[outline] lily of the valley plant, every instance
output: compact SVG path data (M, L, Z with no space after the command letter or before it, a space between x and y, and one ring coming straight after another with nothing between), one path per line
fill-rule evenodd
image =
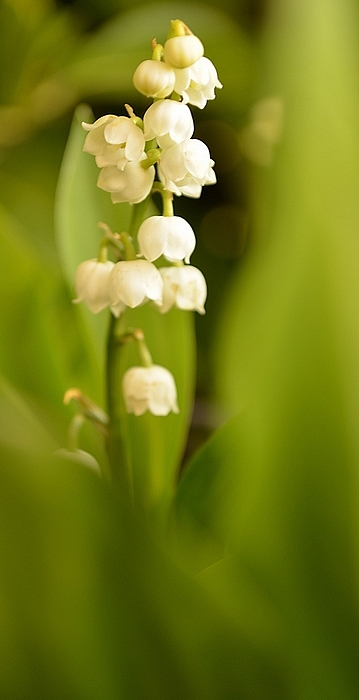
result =
M159 417L179 410L175 379L167 369L153 363L142 329L127 328L119 339L115 324L125 319L126 310L149 302L162 314L167 313L174 307L203 314L207 292L205 279L200 270L190 265L190 258L196 244L194 231L186 220L174 214L173 195L199 198L203 186L215 183L214 162L205 143L193 137L194 121L189 105L204 108L208 100L215 99L215 88L221 88L214 65L205 57L202 43L181 20L172 20L167 39L163 46L152 40L152 57L144 61L136 68L133 79L136 90L154 100L142 117L137 116L129 105L125 105L127 115L104 115L92 124L82 123L86 133L84 151L94 156L99 170L97 186L109 193L114 204L124 202L133 206L132 223L128 232L113 233L105 223L100 224L104 231L97 257L80 263L75 274L75 303L84 302L94 314L108 307L112 315L112 333L118 342L137 341L141 365L128 368L122 379L122 385L113 390L122 391L126 411L138 417L147 411ZM106 431L106 419L100 420L98 413L88 410L88 402L83 398L78 403L80 411L89 419ZM154 193L161 194L162 214L145 218L148 203ZM157 267L156 263L160 258L167 264Z

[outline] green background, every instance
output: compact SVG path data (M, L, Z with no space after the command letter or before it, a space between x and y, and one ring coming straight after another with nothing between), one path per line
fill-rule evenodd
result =
M0 698L39 698L179 700L185 698L354 700L359 694L358 662L359 282L359 211L358 6L356 0L269 0L265 2L177 3L75 2L64 5L41 0L2 0L0 7L0 269L0 625ZM177 312L162 317L146 306L133 319L148 329L153 360L168 366L177 378L181 414L163 419L127 417L126 427L137 481L137 510L82 465L69 463L53 454L64 445L73 408L61 404L66 388L78 386L104 407L104 357L107 311L92 317L82 305L71 305L73 271L80 260L96 254L100 219L119 229L128 224L128 206L110 204L106 194L95 189L96 166L82 150L84 136L78 120L108 113L122 114L125 101L142 114L149 103L132 88L132 73L139 62L149 56L151 38L164 41L170 19L181 17L201 38L224 86L204 111L193 109L197 136L207 142L215 159L218 185L204 190L201 200L176 199L175 211L192 222L198 243L191 262L204 271L209 289L206 316L196 319L197 352L193 340L193 317ZM87 425L81 434L82 446L103 464L107 459L100 437ZM162 523L181 464L182 471L166 528ZM129 350L122 363L134 362Z

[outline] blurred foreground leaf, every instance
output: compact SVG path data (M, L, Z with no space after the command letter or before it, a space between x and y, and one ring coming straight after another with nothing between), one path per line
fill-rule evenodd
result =
M2 449L0 481L1 638L0 643L0 695L5 698L38 699L59 698L95 700L125 698L129 700L179 700L205 697L209 700L236 700L238 694L253 700L275 700L281 696L283 686L277 671L241 630L240 622L232 620L213 603L200 584L186 577L143 531L123 502L118 502L97 477L75 465L39 459L28 453L25 467L12 449Z

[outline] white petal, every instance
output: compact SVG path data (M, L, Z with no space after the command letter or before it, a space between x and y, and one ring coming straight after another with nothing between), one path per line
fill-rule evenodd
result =
M151 190L156 169L152 166L146 170L142 168L139 162L131 161L126 163L124 168L121 172L117 167L113 166L106 167L101 170L98 179L97 184L100 188L112 193L111 196L113 202L127 202L134 204L144 200Z
M189 266L161 268L159 270L163 280L163 303L160 309L161 313L166 313L173 305L184 310L194 310L202 314L205 313L204 305L207 294L207 287L205 279L202 273L198 268L188 265Z
M174 88L175 76L173 69L168 65L160 61L150 59L142 62L136 69L133 78L133 83L137 90L148 97L161 98L169 96L172 92Z
M161 225L162 216L152 216L144 220L139 229L138 234L138 240L140 253L149 261L151 262L159 258L163 253L166 247L167 237L166 230Z
M129 261L121 261L115 264L110 276L109 283L109 291L112 304L116 304L120 301L132 308L138 306L148 299L153 300L160 304L162 299L162 292L163 284L161 276L156 267L146 260L133 260Z
M185 164L188 172L195 178L203 184L202 180L205 178L210 166L210 153L208 147L201 141L197 139L190 139L186 145L184 156Z
M181 69L174 69L175 77L176 78L175 82L174 89L178 94L182 95L183 92L186 91L189 86L191 77L190 70L189 68L185 68Z
M180 143L187 140L192 136L194 129L194 124L191 112L187 106L173 100L164 99L153 103L144 114L144 134L146 141L156 137L158 143L161 148L167 148L174 143Z
M176 68L185 68L192 65L194 63L203 55L204 50L203 45L199 38L193 34L189 34L182 36L175 36L167 40L164 45L164 57L166 62Z
M181 217L174 216L172 217L163 217L167 219L167 244L164 250L164 254L166 258L172 261L180 261L184 259L188 264L190 256L195 248L196 242L195 235L192 228L188 222Z
M127 412L133 413L138 416L143 414L147 409L155 415L162 416L166 415L171 411L178 413L177 396L176 388L173 376L168 370L163 367L156 365L149 367L131 367L124 374L122 383L124 400Z
M96 259L82 261L76 269L74 285L76 297L73 301L75 303L85 302L88 307L93 313L97 313L110 305L111 301L109 289L109 279L114 263L110 261L100 262Z

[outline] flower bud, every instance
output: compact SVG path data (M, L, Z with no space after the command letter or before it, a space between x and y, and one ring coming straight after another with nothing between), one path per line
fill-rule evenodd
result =
M199 38L192 34L188 34L183 36L177 36L167 39L164 45L164 60L170 65L175 68L186 68L192 65L202 57L204 53L204 48L202 43Z
M184 260L188 263L196 243L195 235L191 226L185 219L177 216L152 216L144 220L139 229L138 234L138 239L140 252L147 260L152 261L163 255L169 260L174 262Z
M158 365L153 365L149 367L142 367L138 366L132 367L126 371L123 377L123 394L127 413L132 413L137 416L144 414L147 410L157 416L166 416L171 411L175 413L179 413L179 409L177 403L177 393L174 379L172 374L165 368Z
M201 314L205 313L204 305L207 295L207 288L206 281L202 273L198 268L189 265L181 267L165 267L158 269L163 279L163 296L162 305L160 308L161 313L166 313L174 306L180 309L187 310L194 310Z
M73 300L73 303L79 303L83 300L93 313L97 313L107 307L111 304L111 299L109 293L109 279L114 263L110 261L100 262L96 259L82 261L77 268L75 275L74 287L77 298Z
M127 306L133 308L140 305L148 300L153 300L160 306L162 302L162 293L163 283L160 273L154 265L146 260L129 260L116 263L113 268L109 280L109 292L113 306L121 302Z
M147 97L162 98L169 96L173 92L175 80L175 74L172 68L167 64L157 60L148 59L139 64L135 71L133 78L133 82L136 89Z

